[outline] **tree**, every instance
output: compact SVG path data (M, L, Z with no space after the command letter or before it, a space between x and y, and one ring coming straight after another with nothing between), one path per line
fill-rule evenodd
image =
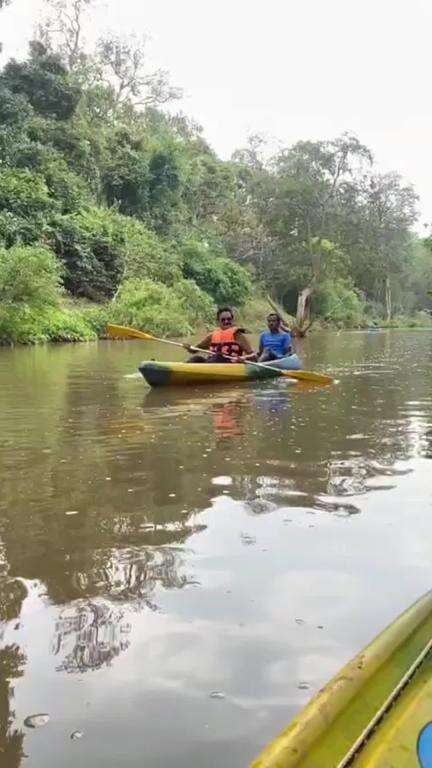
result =
M146 38L138 38L133 35L127 38L112 35L99 39L97 46L97 62L100 68L100 78L114 89L114 100L117 107L126 102L132 102L137 106L147 107L164 104L181 97L182 93L180 89L170 85L168 74L165 70L160 69L152 71L147 68Z
M37 28L37 37L49 51L60 55L70 71L85 63L86 55L84 48L84 37L83 32L87 11L94 0L44 0L50 13Z
M403 274L410 256L411 233L409 228L416 222L418 197L411 185L402 183L401 177L395 173L372 175L364 179L362 193L366 226L365 231L366 247L364 251L365 257L360 265L370 282L383 286L386 319L390 320L392 313L392 279Z
M5 7L11 3L11 0L0 0L0 10L1 10ZM2 44L0 41L0 53L2 50Z
M293 148L281 151L272 162L277 175L276 194L268 214L269 223L275 229L283 248L290 252L294 269L293 275L299 290L297 306L297 322L301 326L309 320L312 295L321 277L324 263L330 252L323 245L325 240L334 240L335 223L337 219L341 192L359 168L372 162L371 152L351 134L345 134L332 141L310 142L299 142Z
M88 12L95 0L45 0L49 12L47 16L37 28L36 37L50 53L56 53L72 73L83 83L94 88L93 96L103 97L103 110L115 113L123 105L132 103L136 106L147 107L164 104L181 96L181 90L170 85L168 73L163 69L152 70L147 63L147 37L107 35L98 39L95 50L88 50L85 37L85 30L88 19Z
M20 62L12 60L6 65L0 77L0 87L3 86L13 93L24 95L37 113L46 117L50 117L60 120L65 120L71 117L75 111L81 95L80 88L73 81L58 56L49 52L40 42L33 41L30 46L30 57L28 61Z

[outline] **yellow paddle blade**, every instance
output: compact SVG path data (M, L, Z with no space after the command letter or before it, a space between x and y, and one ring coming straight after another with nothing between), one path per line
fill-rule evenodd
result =
M107 329L108 335L117 338L137 338L145 340L155 340L155 337L149 334L139 330L118 325L112 324L108 324Z
M295 371L294 370L290 371L281 370L280 372L282 376L286 376L300 380L308 381L313 382L319 384L330 384L334 382L334 379L330 376L326 374L321 374L310 371L301 370Z

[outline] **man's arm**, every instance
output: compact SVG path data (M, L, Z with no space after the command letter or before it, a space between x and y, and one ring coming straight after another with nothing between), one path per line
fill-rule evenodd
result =
M286 332L286 336L284 340L284 353L288 355L291 354L292 350L292 339L290 334Z
M263 339L263 333L261 333L259 341L259 346L258 355L260 356L263 352L264 348Z
M197 344L191 344L185 343L183 344L184 348L188 350L190 352L194 352L197 348L204 349L209 349L211 342L212 334L208 334L204 339Z
M254 353L247 338L242 332L238 331L235 335L235 340L239 345L244 355L249 355Z

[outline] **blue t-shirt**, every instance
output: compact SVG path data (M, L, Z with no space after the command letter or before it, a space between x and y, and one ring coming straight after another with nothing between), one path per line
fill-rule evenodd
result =
M260 346L263 350L269 348L272 352L280 357L283 357L289 354L292 344L291 334L281 331L272 334L270 331L264 331L260 337Z

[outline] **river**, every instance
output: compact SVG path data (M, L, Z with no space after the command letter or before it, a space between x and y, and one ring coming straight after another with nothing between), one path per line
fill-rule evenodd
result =
M301 343L307 367L332 372L339 380L331 387L290 386L283 379L221 388L150 391L134 372L143 356L173 358L172 350L133 341L0 350L0 762L3 768L139 768L244 768L266 742L275 735L339 667L410 603L431 586L432 540L432 332L394 332L317 334ZM34 729L26 717L47 714Z

